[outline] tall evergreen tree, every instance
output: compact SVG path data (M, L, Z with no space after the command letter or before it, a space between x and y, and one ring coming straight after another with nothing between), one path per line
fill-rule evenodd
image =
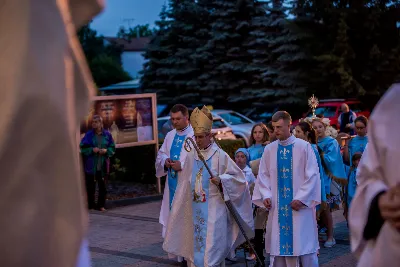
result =
M197 84L205 101L214 103L218 102L221 107L227 103L226 101L235 102L241 99L241 89L245 87L249 84L250 77L246 70L247 65L251 62L251 58L244 44L249 37L252 17L255 13L254 4L254 0L214 0L210 12L211 28L210 39L204 47L197 50L203 57L204 62L202 74L198 78Z
M159 30L147 50L145 55L149 61L145 66L142 79L142 87L152 89L159 93L161 101L188 101L198 94L193 89L190 82L198 76L200 70L199 66L192 57L195 53L197 48L202 46L208 38L208 33L207 24L202 20L206 15L202 6L203 1L185 0L170 0L169 11L164 11L165 19L168 23L168 27L166 31ZM162 50L168 53L158 53Z
M354 78L351 67L349 64L355 58L355 54L349 42L348 29L346 21L346 14L340 13L338 21L336 39L332 49L329 54L326 54L316 57L320 64L321 75L324 76L327 83L324 87L329 89L327 93L319 92L322 96L335 96L344 97L349 94L357 95L358 94L364 94L365 92L359 82Z
M160 20L155 22L156 26L155 34L147 46L144 55L145 61L141 77L141 87L149 92L162 92L162 90L166 91L172 89L165 83L169 78L167 75L159 71L160 70L167 68L167 62L169 55L174 52L176 43L174 40L169 38L171 29L171 25L172 21L168 18L169 14L168 6L164 5L160 13Z
M307 69L312 63L311 56L306 48L305 48L312 35L307 31L300 28L298 24L301 18L291 19L287 18L283 20L283 15L287 10L283 5L283 1L273 1L273 10L280 19L281 31L271 40L269 45L272 50L274 60L270 71L275 77L273 83L275 90L275 95L278 103L298 103L305 98L308 86Z

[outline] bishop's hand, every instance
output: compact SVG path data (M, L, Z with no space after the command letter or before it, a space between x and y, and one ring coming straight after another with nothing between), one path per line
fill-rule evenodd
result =
M218 186L220 184L221 180L219 177L213 177L210 179L212 183Z

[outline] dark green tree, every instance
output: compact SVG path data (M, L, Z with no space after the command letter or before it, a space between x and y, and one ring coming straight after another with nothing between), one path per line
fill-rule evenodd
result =
M178 1L170 1L169 8L164 7L160 15L161 19L157 24L159 28L147 49L144 56L149 60L145 65L141 82L142 87L146 90L156 91L159 95L160 101L190 101L197 94L189 84L194 79L199 75L200 71L199 65L192 57L195 53L197 48L202 46L207 39L208 30L203 29L208 25L202 20L206 14L201 0L196 2L191 0Z
M325 88L329 89L327 93L322 95L331 97L337 96L344 97L349 94L355 95L360 94L364 94L365 90L355 78L353 75L352 69L350 65L351 61L355 59L355 54L349 42L348 30L348 26L346 22L346 15L343 13L339 15L337 30L336 41L334 42L332 50L327 54L321 55L316 58L320 65L321 75L324 76L326 83L324 87Z
M241 90L249 85L251 78L251 74L246 71L248 64L251 64L252 58L244 44L248 41L250 34L252 18L256 13L254 2L253 0L216 0L212 2L210 18L211 26L210 39L204 47L197 49L206 57L202 58L204 62L202 74L198 78L198 87L205 102L217 103L222 107L228 105L228 102L237 102L242 100L241 95Z
M122 51L117 47L111 44L106 45L102 36L98 36L96 31L90 28L90 23L80 29L78 32L78 37L81 44L89 66L93 76L96 86L101 87L116 83L130 80L131 78L128 73L123 70L121 63L121 55Z

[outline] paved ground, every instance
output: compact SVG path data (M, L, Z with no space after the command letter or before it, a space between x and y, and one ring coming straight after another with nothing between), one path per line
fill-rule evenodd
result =
M161 227L158 222L158 218L161 202L148 203L109 210L105 213L95 212L90 212L90 222L89 237L91 254L92 254L93 267L133 267L180 266L168 259L167 255L162 249ZM340 211L334 213L335 229L335 236L337 241L337 245L329 249L322 248L319 257L321 267L356 267L356 262L350 253L350 248L346 223ZM238 252L239 263L227 265L234 267L245 266L243 252ZM254 265L249 263L249 267Z

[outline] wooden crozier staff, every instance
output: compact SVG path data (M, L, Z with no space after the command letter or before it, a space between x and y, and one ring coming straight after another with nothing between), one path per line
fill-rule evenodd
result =
M218 186L216 185L221 197L230 213L238 226L246 241L254 253L258 262L262 265L262 263L259 257L255 252L254 248L251 243L242 225L241 219L233 205L229 199L225 201L224 196L222 185L222 181ZM193 145L200 160L202 161L210 176L210 177L214 177L214 176L211 170L207 164L204 157L194 141L191 137L186 137L184 147L187 152L190 152L192 149L191 145ZM216 144L220 147L218 143ZM247 261L246 264L247 266Z

